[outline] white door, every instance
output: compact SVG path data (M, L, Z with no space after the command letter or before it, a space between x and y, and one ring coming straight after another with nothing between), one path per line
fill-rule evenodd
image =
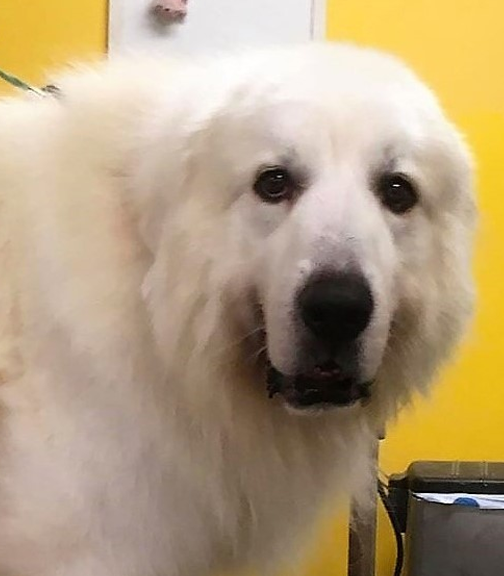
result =
M179 52L209 52L247 45L264 45L276 43L301 42L316 38L323 38L325 22L325 0L187 0L187 15L183 21L178 23L162 22L152 10L152 0L109 0L109 52L114 53L140 49L168 51L171 47Z

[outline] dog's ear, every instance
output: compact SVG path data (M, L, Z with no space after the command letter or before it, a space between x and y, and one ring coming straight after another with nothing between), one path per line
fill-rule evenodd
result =
M375 409L377 413L395 414L401 405L409 402L415 392L427 393L439 369L450 359L458 344L467 332L473 317L475 294L472 268L473 264L473 247L478 215L475 197L474 161L470 150L462 137L454 127L443 120L439 134L425 161L430 173L428 179L436 190L430 199L429 218L430 233L434 241L431 252L424 255L428 262L428 278L414 274L404 275L403 286L399 292L405 295L393 323L387 353L378 379L380 392L372 400L380 409Z
M477 223L478 214L476 200L476 184L475 180L476 172L475 157L464 135L453 125L448 123L449 134L448 141L437 153L437 160L444 163L450 187L449 195L454 203L461 222L467 226L469 230L473 231Z

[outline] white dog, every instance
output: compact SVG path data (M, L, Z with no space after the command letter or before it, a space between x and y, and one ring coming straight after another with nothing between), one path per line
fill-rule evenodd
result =
M460 137L444 117L432 93L396 59L374 51L341 45L311 45L260 51L200 62L120 61L71 74L57 81L62 95L8 100L0 105L0 563L1 576L199 576L210 571L254 564L264 566L291 552L284 546L311 524L328 496L364 473L368 441L378 423L391 416L417 389L424 389L461 334L472 307L471 242L474 214L470 158Z

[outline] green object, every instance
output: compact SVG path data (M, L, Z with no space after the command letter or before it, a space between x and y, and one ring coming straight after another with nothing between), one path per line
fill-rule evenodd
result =
M43 91L33 87L24 82L18 78L0 69L0 77L8 83L17 88L27 91L33 92L39 95L44 95Z

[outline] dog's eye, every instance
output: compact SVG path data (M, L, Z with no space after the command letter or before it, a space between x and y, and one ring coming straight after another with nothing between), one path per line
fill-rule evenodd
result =
M256 194L263 200L270 203L278 203L291 198L295 188L294 180L286 169L281 167L274 167L263 170L258 176L253 187Z
M404 175L397 173L389 173L381 176L378 181L377 186L377 192L383 204L392 212L396 214L404 214L413 208L417 203L419 198L415 185Z

